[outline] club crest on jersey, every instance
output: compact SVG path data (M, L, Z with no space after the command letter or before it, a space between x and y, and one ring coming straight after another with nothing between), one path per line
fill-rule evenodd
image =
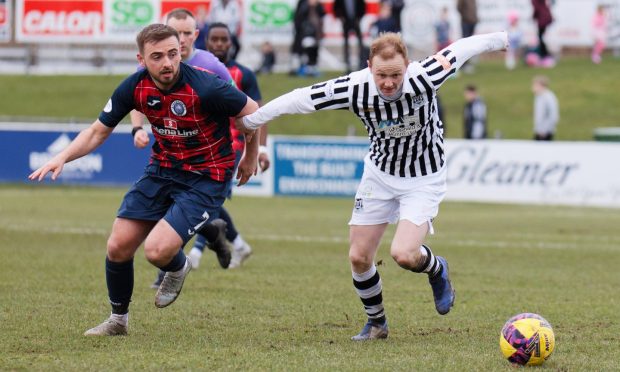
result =
M177 121L173 119L167 118L165 118L163 119L165 128L176 129L177 129Z
M356 211L360 211L363 210L363 199L361 198L356 198L355 201L354 208Z
M161 97L157 96L147 96L147 105L149 109L156 110L161 110L162 106L162 104Z
M423 104L424 102L424 96L422 95L417 95L412 98L413 104L417 106Z
M180 100L176 100L172 102L170 107L172 112L173 113L177 116L184 116L187 112L187 110L185 104Z

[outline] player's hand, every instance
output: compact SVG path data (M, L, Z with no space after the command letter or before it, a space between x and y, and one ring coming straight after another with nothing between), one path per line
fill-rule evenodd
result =
M148 133L145 130L141 129L136 132L133 138L134 144L135 147L140 149L144 148L149 144L150 140Z
M269 169L270 165L270 161L269 157L267 153L260 153L258 157L258 164L261 170L261 172L264 172Z
M64 162L56 158L52 158L52 159L42 166L33 172L28 176L29 180L34 181L42 181L49 172L53 172L51 178L54 182L62 172L64 166Z
M238 118L235 118L235 126L237 130L241 132L247 136L249 135L250 137L254 135L256 131L255 129L249 129L245 126L243 122L242 117Z
M252 176L257 174L257 159L255 155L249 155L245 152L239 163L237 170L237 175L236 177L238 181L237 186L241 186L248 182L251 177Z

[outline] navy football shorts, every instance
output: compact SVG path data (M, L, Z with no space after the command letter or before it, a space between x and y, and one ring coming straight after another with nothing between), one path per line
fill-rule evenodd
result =
M144 175L133 185L125 195L117 214L120 218L154 221L165 219L180 236L185 244L195 235L195 230L201 226L207 221L211 221L219 216L219 211L229 192L230 182L220 182L213 180L206 176L191 172L176 169L164 168L151 164L146 167Z

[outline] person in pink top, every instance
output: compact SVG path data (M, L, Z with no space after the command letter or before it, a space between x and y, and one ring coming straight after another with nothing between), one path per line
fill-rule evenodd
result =
M592 51L591 58L593 63L598 64L602 61L602 54L604 49L606 45L608 21L605 6L599 4L595 13L592 19L592 28L594 39L594 43Z

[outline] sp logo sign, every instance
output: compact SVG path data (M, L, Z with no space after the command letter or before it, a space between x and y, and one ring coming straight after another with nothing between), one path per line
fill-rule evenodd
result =
M255 1L250 6L250 18L249 20L252 25L259 27L280 27L289 23L293 17L293 9L287 2L277 1Z

